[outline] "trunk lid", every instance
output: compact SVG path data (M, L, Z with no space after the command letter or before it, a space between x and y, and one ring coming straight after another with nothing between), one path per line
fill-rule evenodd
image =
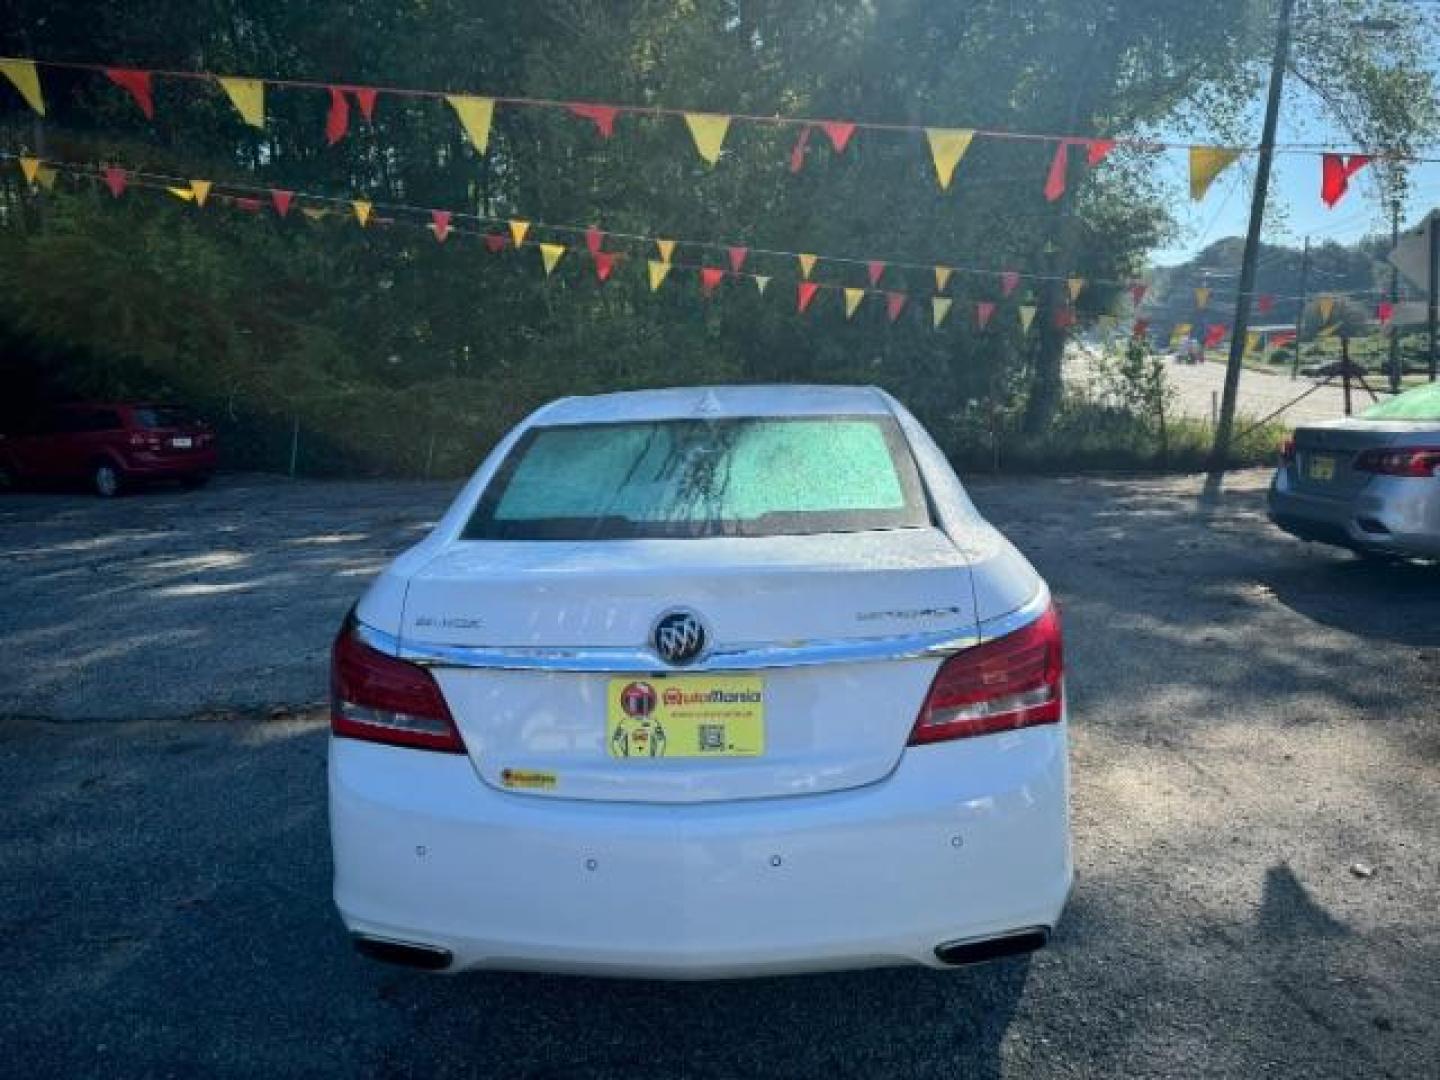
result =
M1294 474L1297 489L1307 495L1349 501L1373 479L1373 474L1353 469L1354 458L1363 450L1391 446L1431 445L1437 441L1437 425L1432 421L1390 420L1365 420L1349 418L1297 428L1294 434L1295 452Z
M408 584L401 633L404 647L473 650L469 656L510 656L499 667L441 663L434 671L481 777L494 786L543 796L654 802L689 802L813 793L875 782L894 768L939 662L938 658L857 659L905 651L891 645L925 637L972 637L977 628L970 569L952 543L936 528L861 533L755 538L616 540L597 542L458 542L415 573ZM688 667L671 666L653 652L656 620L677 608L693 612L703 623L711 648ZM665 741L657 745L655 720L663 719Z

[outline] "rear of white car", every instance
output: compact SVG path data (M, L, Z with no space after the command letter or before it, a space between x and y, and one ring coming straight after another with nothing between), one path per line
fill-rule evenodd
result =
M770 387L660 391L563 400L537 412L497 447L428 539L395 561L363 598L335 644L330 786L336 905L364 952L435 969L493 968L696 978L913 963L942 966L1040 946L1058 919L1071 883L1060 626L1043 583L1013 548L977 515L934 443L893 399L874 389Z

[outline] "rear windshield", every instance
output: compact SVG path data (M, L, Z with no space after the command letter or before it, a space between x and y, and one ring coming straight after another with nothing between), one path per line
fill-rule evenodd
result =
M1360 420L1401 420L1440 421L1440 383L1432 383L1401 394L1389 400L1372 406L1360 414Z
M659 537L765 536L923 527L929 523L925 499L909 449L891 417L829 416L613 423L540 427L529 430L514 447L487 488L463 535L469 539L571 540Z
M141 428L157 429L193 426L194 420L191 414L182 409L162 407L144 407L132 409L135 424Z

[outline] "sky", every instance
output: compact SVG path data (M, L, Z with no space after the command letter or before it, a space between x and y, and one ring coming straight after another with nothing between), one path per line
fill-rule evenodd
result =
M1279 153L1275 154L1262 240L1299 248L1307 235L1314 241L1352 242L1368 235L1390 233L1390 207L1382 205L1375 176L1370 169L1363 169L1352 179L1347 194L1332 210L1320 200L1321 158L1315 153ZM1179 231L1170 244L1152 253L1151 264L1165 267L1186 261L1210 243L1227 236L1244 236L1247 229L1254 174L1254 155L1247 156L1222 173L1199 204L1188 200L1188 159L1184 150L1167 151L1158 167L1163 178L1182 196L1175 213ZM1277 144L1302 143L1354 147L1353 138L1326 118L1314 97L1287 79L1277 130ZM1418 151L1419 156L1438 160L1412 166L1409 203L1401 210L1400 230L1419 223L1431 209L1440 208L1440 146ZM1253 105L1253 144L1259 143L1263 100ZM1203 138L1162 132L1164 142L1204 142ZM1432 65L1440 80L1440 51L1438 47Z

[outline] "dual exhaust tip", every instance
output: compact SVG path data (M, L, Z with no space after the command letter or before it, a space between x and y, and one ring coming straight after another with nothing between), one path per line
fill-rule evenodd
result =
M1032 927L998 936L944 943L934 949L936 957L947 965L958 966L988 961L1031 952L1043 947L1048 943L1049 927ZM356 950L371 959L428 971L440 971L449 968L453 961L453 954L448 950L433 946L373 937L357 933L352 938Z

